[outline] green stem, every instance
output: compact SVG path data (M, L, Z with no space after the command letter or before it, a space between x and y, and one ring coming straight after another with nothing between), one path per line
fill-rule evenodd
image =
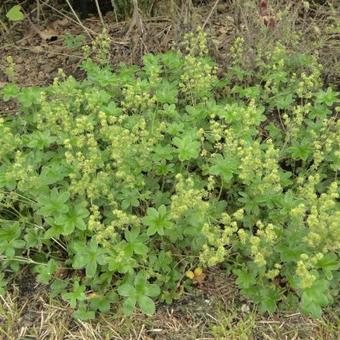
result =
M223 189L223 179L221 179L221 185L219 193L217 200L218 198L218 202L219 201L221 197Z
M165 177L163 174L162 178L161 191L162 192L163 192L165 183Z

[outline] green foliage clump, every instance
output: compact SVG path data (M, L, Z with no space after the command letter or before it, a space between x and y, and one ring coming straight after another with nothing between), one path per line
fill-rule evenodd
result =
M1 287L25 264L31 266L38 282L51 285L51 294L61 296L75 310L74 317L92 319L97 311L104 312L121 303L127 316L137 307L147 314L153 314L156 300L168 303L179 297L183 288L190 289L190 280L184 276L186 271L199 266L208 267L223 263L235 276L242 293L259 305L262 311L273 312L278 308L297 308L316 317L338 297L339 279L340 219L338 177L340 166L340 124L338 119L337 94L330 88L324 90L321 78L322 69L314 56L292 53L279 44L272 50L259 54L253 72L242 68L242 40L237 39L232 49L233 59L227 74L218 78L216 66L207 55L204 33L188 36L187 54L172 51L159 55L145 55L143 68L123 65L114 73L107 65L98 65L88 59L82 65L88 76L83 82L62 75L46 88L19 88L11 83L0 90L4 101L17 100L21 110L17 116L0 118L0 253Z

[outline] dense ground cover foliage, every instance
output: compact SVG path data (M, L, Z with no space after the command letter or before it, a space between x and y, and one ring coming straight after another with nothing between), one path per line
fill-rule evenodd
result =
M338 178L340 163L340 124L338 118L337 93L330 88L324 89L321 78L322 69L314 56L289 52L280 44L270 51L257 51L256 65L250 70L243 67L243 40L237 38L232 49L233 61L227 73L219 76L216 65L207 55L206 38L202 31L186 36L185 52L171 51L161 55L145 55L143 68L122 65L115 73L105 63L105 47L98 54L99 65L88 59L82 65L88 76L83 82L63 74L48 88L20 88L10 83L1 90L4 101L17 100L21 112L16 116L0 118L1 145L0 150L0 276L0 293L6 289L6 282L24 265L31 266L38 282L51 285L51 295L60 295L75 311L74 316L82 319L93 318L96 311L105 312L113 305L122 306L124 313L131 314L136 306L148 315L154 312L155 300L168 303L180 296L183 288L190 289L191 279L201 275L201 268L223 264L227 274L233 273L242 293L257 304L262 311L274 312L278 308L299 309L316 317L320 315L323 307L334 302L338 298L339 274L340 221Z

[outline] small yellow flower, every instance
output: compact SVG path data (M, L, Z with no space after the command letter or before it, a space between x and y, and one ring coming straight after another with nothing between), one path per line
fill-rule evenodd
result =
M197 276L201 276L203 272L203 271L201 267L197 267L194 271L194 275Z
M186 277L187 277L192 280L194 279L195 275L193 271L187 271L186 273Z

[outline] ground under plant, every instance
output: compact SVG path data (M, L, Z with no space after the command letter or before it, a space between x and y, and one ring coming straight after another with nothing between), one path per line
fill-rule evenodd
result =
M120 307L127 316L139 307L145 314L154 314L156 301L169 303L191 288L191 282L204 280L204 268L222 264L227 274L233 273L242 294L256 303L261 311L273 313L277 309L297 309L318 318L324 307L338 300L339 280L340 219L338 177L340 165L340 132L338 94L331 88L324 89L321 78L322 68L315 56L290 52L279 43L269 51L258 51L254 70L242 68L243 40L236 39L232 48L233 60L226 74L218 76L217 67L207 54L205 34L200 30L186 36L183 52L172 51L159 55L144 55L143 67L121 65L114 73L105 63L105 55L99 53L96 63L87 58L82 65L88 76L82 82L61 73L53 84L44 88L22 88L9 83L0 91L4 101L17 100L20 110L17 115L0 118L1 145L0 150L0 294L4 293L15 272L28 265L40 283L49 284L52 296L59 296L69 304L77 319L92 319L96 313Z

